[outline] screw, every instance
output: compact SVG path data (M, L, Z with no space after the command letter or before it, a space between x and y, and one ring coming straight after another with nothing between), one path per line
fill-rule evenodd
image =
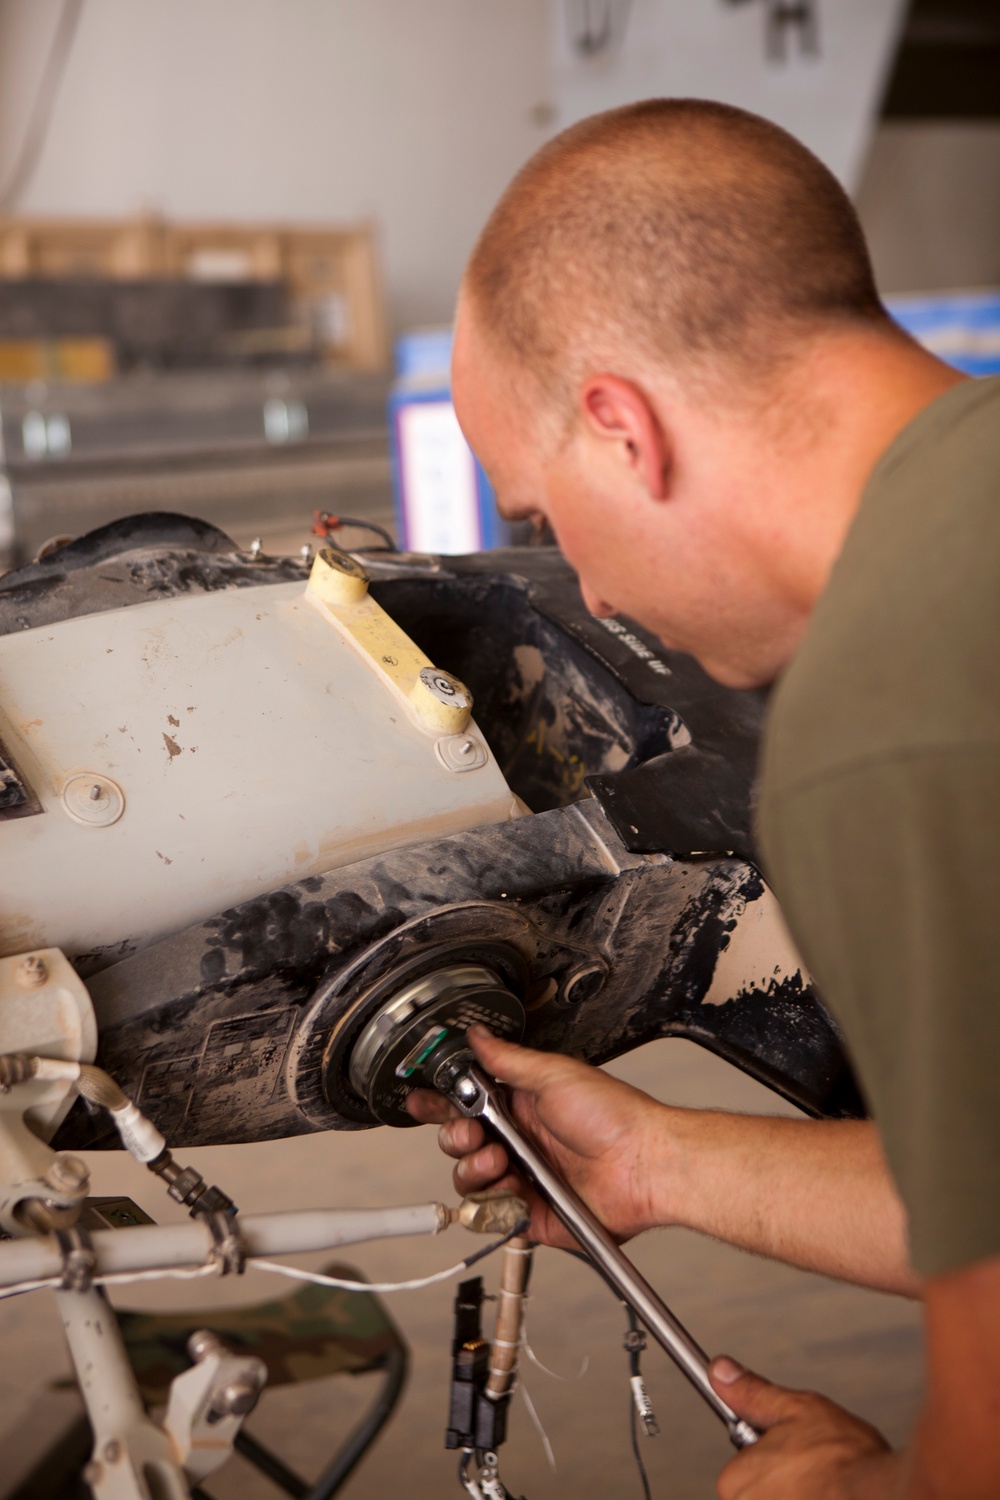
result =
M206 1328L194 1332L189 1338L187 1345L188 1353L192 1360L199 1363L203 1361L211 1355L222 1351L222 1344L216 1334Z
M257 537L252 540L250 550L251 556L255 559L260 558L262 551L262 542L260 537Z
M102 799L104 791L100 784L95 783L91 786L90 793L90 800L96 802Z
M24 959L17 972L17 983L24 988L36 988L45 984L48 978L48 968L43 958L36 954L31 954Z
M468 739L464 741L457 747L460 754L467 756L474 752L475 747L473 742Z
M603 988L607 977L605 967L597 963L592 963L581 967L567 978L564 984L562 998L568 1004L576 1005L591 999Z
M115 1438L106 1443L103 1452L103 1456L108 1463L113 1464L117 1462L122 1455L122 1445L120 1441Z
M307 543L300 548L300 556L303 562L307 563L311 561L313 554L313 550L311 544Z
M60 1192L71 1194L84 1191L89 1184L89 1172L85 1163L78 1157L68 1154L62 1153L55 1156L48 1169L46 1179L53 1188Z
M259 1383L251 1375L243 1375L231 1380L217 1392L212 1403L212 1411L222 1416L243 1416L253 1409L257 1401L259 1390Z

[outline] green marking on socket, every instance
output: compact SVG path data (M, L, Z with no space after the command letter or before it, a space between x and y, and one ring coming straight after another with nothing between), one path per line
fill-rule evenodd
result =
M397 1077L408 1078L419 1069L440 1043L448 1034L448 1027L438 1027L428 1035L418 1049L414 1049L397 1069Z

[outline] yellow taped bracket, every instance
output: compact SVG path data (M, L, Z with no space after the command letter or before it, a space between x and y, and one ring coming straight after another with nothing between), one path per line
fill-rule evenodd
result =
M458 734L465 730L471 716L473 700L470 691L456 678L438 669L383 609L368 594L369 574L354 557L327 547L316 555L305 595L326 614L350 643L367 658L376 672L424 729L437 735Z

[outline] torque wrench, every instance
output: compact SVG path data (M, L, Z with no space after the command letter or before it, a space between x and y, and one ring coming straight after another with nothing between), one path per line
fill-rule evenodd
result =
M489 1127L532 1181L570 1233L575 1237L607 1279L725 1425L733 1444L740 1449L756 1443L760 1435L753 1426L738 1416L716 1392L709 1379L709 1358L634 1266L606 1230L576 1194L523 1135L510 1114L502 1088L483 1072L467 1050L444 1059L433 1074L433 1084L467 1117L479 1119Z

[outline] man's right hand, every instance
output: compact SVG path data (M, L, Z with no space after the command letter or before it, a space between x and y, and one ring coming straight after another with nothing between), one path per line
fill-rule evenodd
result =
M791 1119L679 1108L663 1104L597 1068L559 1054L542 1053L499 1040L482 1027L472 1027L468 1039L485 1070L511 1086L511 1110L518 1125L617 1240L625 1240L647 1228L679 1224L800 1267L883 1290L916 1296L920 1285L908 1262L905 1214L891 1181L874 1125L864 1121ZM541 1243L572 1247L573 1241L547 1206L511 1165L503 1148L439 1094L421 1090L410 1095L407 1108L417 1121L441 1124L440 1143L446 1154L457 1159L453 1182L461 1195L496 1186L517 1191L532 1207L532 1235Z
M469 1043L487 1071L511 1087L511 1112L518 1125L615 1237L622 1241L664 1220L653 1205L655 1186L663 1181L668 1163L662 1158L663 1138L655 1126L664 1107L642 1092L597 1069L569 1057L530 1050L496 1038L484 1027L474 1026L468 1032ZM443 1151L458 1161L453 1174L456 1190L462 1195L492 1187L514 1190L530 1204L532 1217L531 1236L541 1243L572 1247L576 1243L532 1187L513 1170L503 1146L489 1140L479 1122L465 1117L440 1094L417 1090L407 1099L409 1112L422 1123L441 1123L439 1138Z

